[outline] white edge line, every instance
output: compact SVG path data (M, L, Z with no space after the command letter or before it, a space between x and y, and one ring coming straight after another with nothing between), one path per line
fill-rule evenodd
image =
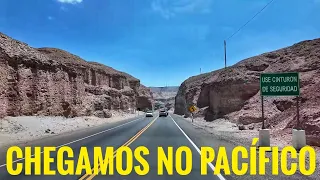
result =
M197 146L189 137L180 127L175 121L172 117L173 116L169 115L171 119L172 119L175 124L184 135L193 146L197 151L201 156L201 152L200 150ZM215 168L213 164L212 163L208 163L209 167L214 171L215 171ZM227 180L220 174L216 175L218 176L220 180Z
M116 129L123 126L134 122L140 120L144 118L140 118L135 120L134 120L120 125L106 130L104 130L100 132L84 137L70 142L62 145L57 146L54 148L58 148L68 145L81 141L85 139L87 139L94 136L110 131L114 129ZM15 163L23 160L26 158L20 158L22 159L18 159L12 162L13 163ZM1 168L7 165L8 164L2 164L4 165L0 165L0 169ZM35 156L33 155L35 154L31 155L31 157ZM42 154L44 151L41 152L41 153Z

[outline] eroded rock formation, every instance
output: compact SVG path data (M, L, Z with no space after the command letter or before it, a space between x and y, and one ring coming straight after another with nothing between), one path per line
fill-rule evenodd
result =
M85 61L79 57L59 49L49 48L33 48L24 43L15 40L5 35L0 33L0 116L43 115L51 115L58 116L62 115L68 117L99 114L99 116L105 115L105 117L110 116L107 110L116 110L127 111L138 107L143 108L151 108L152 95L150 91L140 84L139 80L129 75L98 63Z
M218 118L224 117L239 124L248 124L261 122L261 107L259 81L260 72L300 72L301 98L301 123L307 134L309 144L320 145L320 43L320 39L316 39L298 43L292 46L258 56L246 59L228 68L215 71L190 78L181 84L175 103L175 114L188 114L187 109L191 104L197 105L202 110L198 112L205 116L206 121L212 121ZM296 123L296 114L295 97L271 97L265 99L265 115L270 127L276 127L284 129L293 127Z

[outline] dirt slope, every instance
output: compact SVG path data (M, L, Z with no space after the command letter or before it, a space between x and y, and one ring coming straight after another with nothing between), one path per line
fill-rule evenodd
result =
M139 80L127 74L95 62L88 62L75 55L59 49L51 48L33 48L24 43L20 42L0 33L0 117L9 116L34 115L62 115L69 117L88 115L95 115L99 117L106 117L110 116L109 110L129 111L138 107L145 108L150 108L152 97L151 93L142 86ZM140 97L146 100L142 103L139 102Z
M226 118L233 122L240 124L248 124L261 122L261 107L259 81L259 75L263 72L300 72L301 90L301 105L300 116L302 123L302 127L305 129L308 136L308 143L311 145L320 145L320 62L320 38L315 40L305 41L295 44L293 46L285 48L272 52L246 59L226 69L222 69L190 78L181 84L175 103L175 114L189 114L186 110L189 105L194 104L201 108L197 115L203 115L207 121L212 121L218 118ZM294 97L285 97L279 98L273 97L265 98L265 114L270 128L284 130L294 127L296 123L296 109Z

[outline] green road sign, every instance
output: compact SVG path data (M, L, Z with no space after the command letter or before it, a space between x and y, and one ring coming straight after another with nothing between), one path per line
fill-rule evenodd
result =
M260 84L261 96L299 96L300 94L299 73L292 72L288 73L264 73L260 75Z

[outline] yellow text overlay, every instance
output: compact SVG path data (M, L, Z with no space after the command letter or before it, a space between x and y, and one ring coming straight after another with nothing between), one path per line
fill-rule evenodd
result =
M316 155L315 151L312 147L308 146L302 148L299 153L291 146L286 147L279 151L278 147L261 147L258 149L254 147L247 148L239 146L227 151L226 147L221 147L217 150L210 147L200 147L200 167L194 167L193 157L199 156L198 152L194 155L192 149L186 146L182 146L178 148L168 147L158 147L156 152L150 152L147 147L142 146L132 149L127 146L122 146L116 150L112 147L95 147L90 151L85 146L76 152L71 148L66 146L58 148L52 147L30 147L20 148L15 146L8 148L6 156L6 167L9 174L14 175L80 175L84 174L93 175L113 175L116 173L122 175L129 175L133 173L143 176L148 174L151 166L158 167L157 172L158 175L169 175L178 174L182 176L190 174L193 168L200 169L200 175L206 175L210 173L217 175L221 173L227 175L234 174L239 176L247 174L254 175L265 175L266 173L274 175L281 173L289 176L299 172L304 175L312 175L316 169ZM148 161L148 156L157 156L157 161L150 165ZM212 163L215 167L215 172L209 169L208 163ZM15 159L25 159L22 161L14 162ZM265 168L269 165L271 168Z

